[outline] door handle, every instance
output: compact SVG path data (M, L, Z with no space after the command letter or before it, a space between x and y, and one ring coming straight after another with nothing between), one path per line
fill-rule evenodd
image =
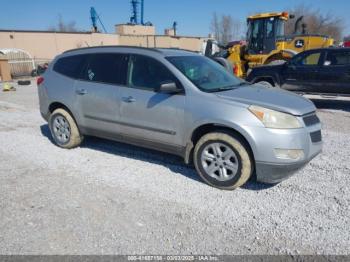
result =
M129 103L136 102L136 99L131 96L127 97L123 97L123 101Z
M87 90L83 89L79 89L75 92L79 95L83 95L87 94Z

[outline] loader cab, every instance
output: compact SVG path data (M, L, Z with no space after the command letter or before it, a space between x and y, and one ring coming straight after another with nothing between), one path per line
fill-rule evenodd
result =
M284 36L284 26L287 19L288 15L287 13L277 13L279 14L271 15L265 14L253 16L247 19L247 28L248 26L247 35L247 53L251 55L268 54L272 51L276 49L276 39L280 36Z

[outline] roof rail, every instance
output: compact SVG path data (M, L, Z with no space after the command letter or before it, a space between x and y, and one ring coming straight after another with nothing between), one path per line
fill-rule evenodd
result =
M146 50L152 51L160 53L162 53L161 51L155 48L151 48L135 46L116 45L109 45L107 46L95 46L85 47L73 49L67 50L62 53L66 54L64 53L69 53L75 51L84 50L95 49L112 48L130 48Z
M158 50L169 50L180 51L184 51L194 53L199 53L197 52L192 50L180 48L178 47L168 47L170 48L165 47L161 47L159 48L155 48Z

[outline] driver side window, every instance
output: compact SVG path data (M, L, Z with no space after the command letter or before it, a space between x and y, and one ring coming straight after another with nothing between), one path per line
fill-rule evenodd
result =
M294 59L293 64L293 65L300 66L314 66L319 64L319 61L321 56L321 52L315 52L313 53L307 53L309 54L299 56Z
M138 55L132 55L130 59L129 67L128 82L128 86L130 87L143 89L152 90L152 91L160 87L161 84L169 81L178 83L176 79L170 71L162 64L154 59L146 56Z

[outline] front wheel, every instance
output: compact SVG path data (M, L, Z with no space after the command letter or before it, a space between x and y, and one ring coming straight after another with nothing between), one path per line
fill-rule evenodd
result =
M205 135L199 140L195 147L194 154L194 162L197 172L206 183L214 187L227 190L232 190L243 185L250 177L253 171L253 162L249 152L248 146L237 136L223 132L213 132Z
M268 88L274 88L274 87L270 82L266 81L258 81L260 82L256 82L256 84L259 84L264 86Z

